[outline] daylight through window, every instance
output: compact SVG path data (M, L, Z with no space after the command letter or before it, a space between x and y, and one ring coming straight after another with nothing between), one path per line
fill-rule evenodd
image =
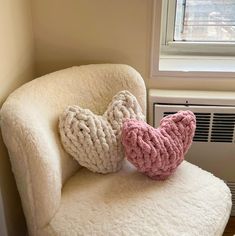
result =
M174 36L173 41L195 41L208 42L235 42L235 0L177 0L175 8L176 10L175 19Z

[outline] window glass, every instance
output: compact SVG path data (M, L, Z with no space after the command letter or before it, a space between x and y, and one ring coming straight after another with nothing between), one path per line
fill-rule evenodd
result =
M174 41L189 41L224 42L235 42L235 0L176 0L176 13L175 18L174 37Z

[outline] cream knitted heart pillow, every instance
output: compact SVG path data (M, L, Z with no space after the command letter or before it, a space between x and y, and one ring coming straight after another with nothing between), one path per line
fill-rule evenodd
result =
M105 113L101 116L93 114L89 109L84 109L74 105L67 108L59 118L59 129L62 143L65 149L80 165L85 167L94 172L103 173L107 173L114 172L120 169L121 167L124 156L123 148L121 142L121 133L123 121L128 118L140 120L144 120L144 116L141 108L137 100L134 95L127 91L122 91L114 96Z

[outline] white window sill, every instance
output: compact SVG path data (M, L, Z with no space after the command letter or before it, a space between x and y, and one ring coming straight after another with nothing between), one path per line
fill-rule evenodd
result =
M231 72L235 72L235 57L211 57L191 56L161 56L159 62L159 72L213 72L211 73L218 72L224 72L222 73Z

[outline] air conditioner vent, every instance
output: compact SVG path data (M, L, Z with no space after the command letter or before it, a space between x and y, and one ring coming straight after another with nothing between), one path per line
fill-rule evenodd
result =
M228 187L229 187L232 194L232 204L233 202L232 207L231 215L234 216L235 216L235 182L227 182Z
M232 143L233 141L234 132L235 118L235 114L219 113L214 113L213 118L211 136L211 142L223 142Z
M196 142L213 142L230 143L234 142L234 138L235 118L235 113L203 113L199 113L195 112L196 120L196 125L195 135L193 141ZM174 114L177 112L164 112L163 115L164 117L168 115Z
M210 124L211 114L209 113L194 113L196 117L196 126L195 135L193 141L202 142L208 142L209 135L210 129Z
M195 135L193 141L202 142L208 142L208 140L210 129L210 125L211 113L194 113L196 117L196 121L197 127L196 125ZM174 114L177 112L164 112L163 115L164 117L168 115Z
M177 113L175 112L164 112L163 117Z

